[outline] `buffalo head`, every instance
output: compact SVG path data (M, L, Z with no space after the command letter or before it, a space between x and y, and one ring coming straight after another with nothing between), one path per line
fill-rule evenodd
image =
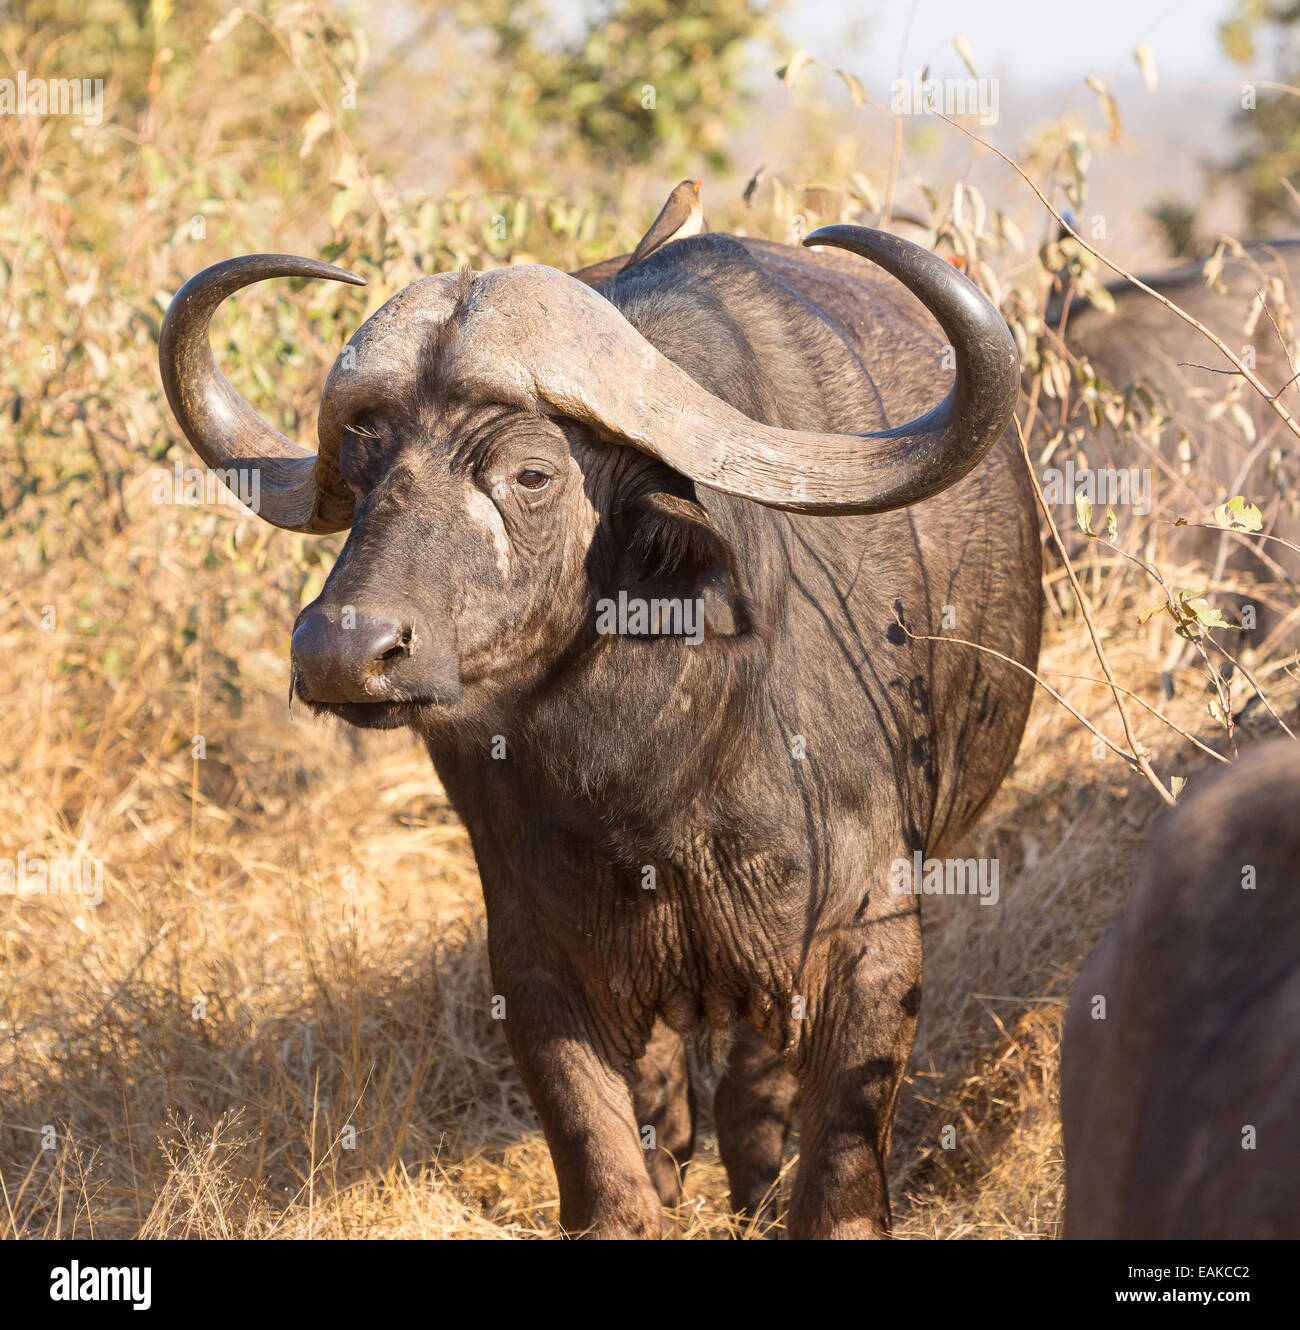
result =
M750 419L711 393L649 343L608 299L562 272L537 265L423 278L394 296L359 329L329 375L318 416L319 450L312 455L277 432L236 393L213 361L207 329L218 304L244 285L271 277L316 277L360 284L361 279L322 262L285 255L252 255L219 263L196 276L179 291L164 322L159 357L168 400L187 437L209 466L260 469L261 516L280 527L305 532L351 531L320 596L299 615L292 640L296 695L359 724L430 726L468 714L486 700L540 684L590 633L602 587L642 587L655 597L692 599L704 607L704 632L713 639L747 633L755 619L731 549L695 493L695 483L763 505L808 514L869 514L917 503L958 481L986 454L1009 421L1019 382L1014 342L997 311L955 267L892 234L836 225L815 231L804 244L836 246L873 259L913 291L940 323L954 351L955 379L946 398L909 424L871 434L829 434L779 428Z

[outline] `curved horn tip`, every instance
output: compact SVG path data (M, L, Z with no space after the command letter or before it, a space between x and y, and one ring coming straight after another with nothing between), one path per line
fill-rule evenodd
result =
M337 281L346 284L363 287L367 285L366 277L321 260L309 260L315 270L308 275L312 278L320 278Z
M217 262L202 270L185 284L197 287L234 275L243 280L245 286L277 276L301 279L325 279L356 286L368 285L365 277L320 259L292 254L268 252L239 255Z
M819 227L805 236L801 242L802 246L807 247L815 247L824 244L824 240L818 239L830 227Z
M801 242L804 247L818 247L827 246L842 247L845 239L856 240L860 243L885 242L892 244L899 243L923 249L889 231L848 223L824 225L809 233Z
M253 464L264 470L260 515L274 526L318 534L347 528L354 505L327 450L309 453L270 425L236 392L215 363L209 338L210 323L221 303L240 290L259 281L278 277L331 280L364 288L366 278L318 259L282 253L261 253L234 257L212 264L187 281L174 295L159 329L158 358L164 392L172 412L194 449L209 467L222 468L242 463Z

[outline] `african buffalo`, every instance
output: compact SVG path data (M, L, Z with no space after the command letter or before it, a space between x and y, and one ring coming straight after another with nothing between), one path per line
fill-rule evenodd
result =
M1300 1152L1296 1149L1295 1124L1300 1097L1300 744L1281 738L1258 747L1227 768L1191 785L1178 806L1164 814L1150 835L1125 914L1090 957L1074 988L1062 1043L1062 1104L1066 1173L1066 1238L1300 1238Z
M801 1161L788 1213L794 1236L876 1237L889 1231L886 1154L921 997L918 897L891 890L892 861L944 854L972 824L1012 764L1029 706L1032 681L993 654L923 639L944 627L1028 667L1035 663L1040 632L1039 542L1031 489L1008 424L1020 381L1015 346L1000 315L954 266L894 236L836 225L805 241L866 255L903 285L854 260L716 232L674 241L595 288L537 265L423 278L394 296L354 335L323 390L315 456L278 434L237 395L213 362L207 326L219 303L266 277L356 278L310 258L258 254L215 265L185 284L166 317L159 355L169 403L192 444L210 466L260 466L263 518L297 532L351 530L320 596L297 617L292 640L293 690L311 708L369 728L410 727L422 740L472 840L484 889L497 1012L552 1151L565 1231L604 1236L659 1236L693 1145L693 1102L682 1037L732 1033L717 1099L718 1140L738 1212L766 1214L798 1093Z
M1169 420L1153 449L1107 426L1093 429L1084 397L1076 391L1065 422L1082 430L1081 459L1068 440L1049 461L1063 475L1067 461L1085 462L1098 488L1091 496L1099 513L1113 500L1129 551L1144 552L1128 524L1130 512L1205 523L1212 509L1233 494L1243 494L1261 506L1266 533L1300 545L1300 448L1294 435L1203 334L1137 287L1119 280L1107 287L1114 310L1099 308L1081 299L1054 299L1047 312L1048 327L1061 330L1069 354L1086 360L1099 377L1121 393L1142 384L1159 389L1153 405ZM1292 414L1300 410L1300 392L1287 387L1298 371L1277 329L1287 330L1287 316L1300 317L1300 240L1275 240L1247 246L1239 257L1226 257L1214 285L1207 282L1203 260L1144 277L1144 282L1217 333L1275 391L1283 389ZM1252 607L1240 621L1260 639L1295 635L1300 587L1300 557L1284 544L1169 525L1155 526L1157 562L1169 575L1184 560L1195 559L1208 569L1232 573L1242 589L1220 603ZM1058 520L1065 529L1074 529L1073 494L1062 494ZM1062 423L1059 403L1045 402L1049 434ZM1268 296L1268 314L1259 305L1258 292ZM1230 410L1221 404L1229 393L1236 399Z

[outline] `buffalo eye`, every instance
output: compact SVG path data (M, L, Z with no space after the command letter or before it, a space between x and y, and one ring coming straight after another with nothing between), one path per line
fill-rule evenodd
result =
M526 468L517 473L514 483L531 492L538 492L544 489L549 485L551 478L548 474L534 469Z

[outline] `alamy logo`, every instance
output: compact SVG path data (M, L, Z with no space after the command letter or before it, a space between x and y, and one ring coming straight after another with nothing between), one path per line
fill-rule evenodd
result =
M1149 469L1129 468L1125 469L1076 467L1074 460L1067 460L1063 468L1049 467L1043 473L1044 497L1048 503L1072 506L1082 499L1097 507L1130 507L1135 515L1142 516L1151 512L1151 475Z
M0 896L28 896L77 895L99 904L103 897L103 862L97 859L29 858L25 851L20 851L15 859L0 858Z
M966 77L944 79L924 78L918 72L912 79L898 78L891 82L890 110L894 115L940 114L952 117L978 116L981 125L995 124L999 117L999 88L997 79Z
M911 859L894 859L890 871L890 889L892 894L919 895L979 896L981 905L995 905L999 897L999 861L995 859L925 859L921 851L915 851Z
M70 115L81 116L87 125L96 126L103 122L103 79L29 79L26 70L18 70L16 79L0 78L0 114L27 116Z
M703 606L701 601L694 599L657 598L648 600L637 597L629 597L626 591L620 591L617 600L605 598L597 602L596 632L603 635L656 636L678 636L694 645L703 640Z
M56 1266L51 1271L50 1299L59 1302L98 1301L131 1302L134 1310L148 1310L151 1306L151 1267L113 1267L83 1266L74 1259L68 1266Z
M157 504L245 506L256 514L260 508L260 468L227 468L185 467L178 458L171 471L159 467L154 471L151 495L152 501Z

